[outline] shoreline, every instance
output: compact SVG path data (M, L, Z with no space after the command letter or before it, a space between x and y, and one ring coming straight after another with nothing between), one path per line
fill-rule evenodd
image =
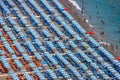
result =
M72 0L66 0L68 1L64 0L58 0L63 6L69 8L69 11L68 11L71 15L71 17L72 15L75 19L83 28L84 29L87 31L95 31L95 34L93 35L91 35L96 41L101 43L101 42L103 38L103 42L106 44L101 44L104 48L110 52L114 57L115 57L119 56L114 52L116 51L112 49L112 45L107 45L110 43L105 43L104 38L101 37L99 33L101 31L98 29L94 28L94 26L88 23L90 22L88 20L84 18L84 14L83 16L80 8L80 7L77 6L79 5L76 6L77 3L76 2L74 3L73 4Z

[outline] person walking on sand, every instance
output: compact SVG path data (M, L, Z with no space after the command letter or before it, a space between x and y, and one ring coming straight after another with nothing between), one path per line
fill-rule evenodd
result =
M100 36L104 35L104 31L100 31Z
M114 50L114 47L112 43L111 44L111 49Z

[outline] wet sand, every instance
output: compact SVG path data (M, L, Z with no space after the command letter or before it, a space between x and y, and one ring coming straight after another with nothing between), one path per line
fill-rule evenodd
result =
M69 8L69 11L68 12L74 17L76 21L78 21L83 28L87 31L95 31L95 34L90 36L94 37L93 38L99 42L101 42L103 39L101 35L100 37L100 30L91 26L88 22L87 19L86 21L84 17L79 17L76 12L73 11L71 7L72 6L70 6L65 2L64 1L66 0L60 0L58 1L64 5L62 6ZM115 53L115 48L114 50L112 45L101 44L103 45L101 46L105 46L103 47L108 50L114 57L115 57L119 56Z

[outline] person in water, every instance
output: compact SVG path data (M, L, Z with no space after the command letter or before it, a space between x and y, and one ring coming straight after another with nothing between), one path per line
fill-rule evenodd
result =
M89 17L91 21L92 16L90 15Z
M106 24L105 23L102 19L101 22L102 24Z

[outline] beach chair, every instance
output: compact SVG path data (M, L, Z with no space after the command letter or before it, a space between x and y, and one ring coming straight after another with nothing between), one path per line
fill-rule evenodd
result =
M13 72L9 72L9 74L13 80L20 80L17 75Z
M23 53L25 52L21 45L19 45L21 44L16 41L13 42L15 47L17 48L18 52Z
M29 74L25 73L24 74L24 78L25 76L26 80L33 80L33 79Z
M59 61L64 65L62 66L66 66L70 64L59 52L55 52L55 56L59 59L57 60L61 60Z
M40 71L38 68L34 68L34 71L36 75L37 75L39 79L44 80L46 80L44 76Z
M48 72L49 77L52 79L57 80L57 77L51 69L47 69L46 72L47 74Z
M54 65L56 66L58 64L54 58L48 53L50 52L45 52L43 55Z
M46 0L39 0L39 2L41 2L47 10L49 14L52 14L53 13L53 9L50 5Z
M63 33L55 26L56 25L52 23L50 26L52 30L56 33L58 37L62 37L63 35Z
M52 2L53 2L55 7L57 8L58 12L62 12L64 7L57 1L59 0L52 0Z

